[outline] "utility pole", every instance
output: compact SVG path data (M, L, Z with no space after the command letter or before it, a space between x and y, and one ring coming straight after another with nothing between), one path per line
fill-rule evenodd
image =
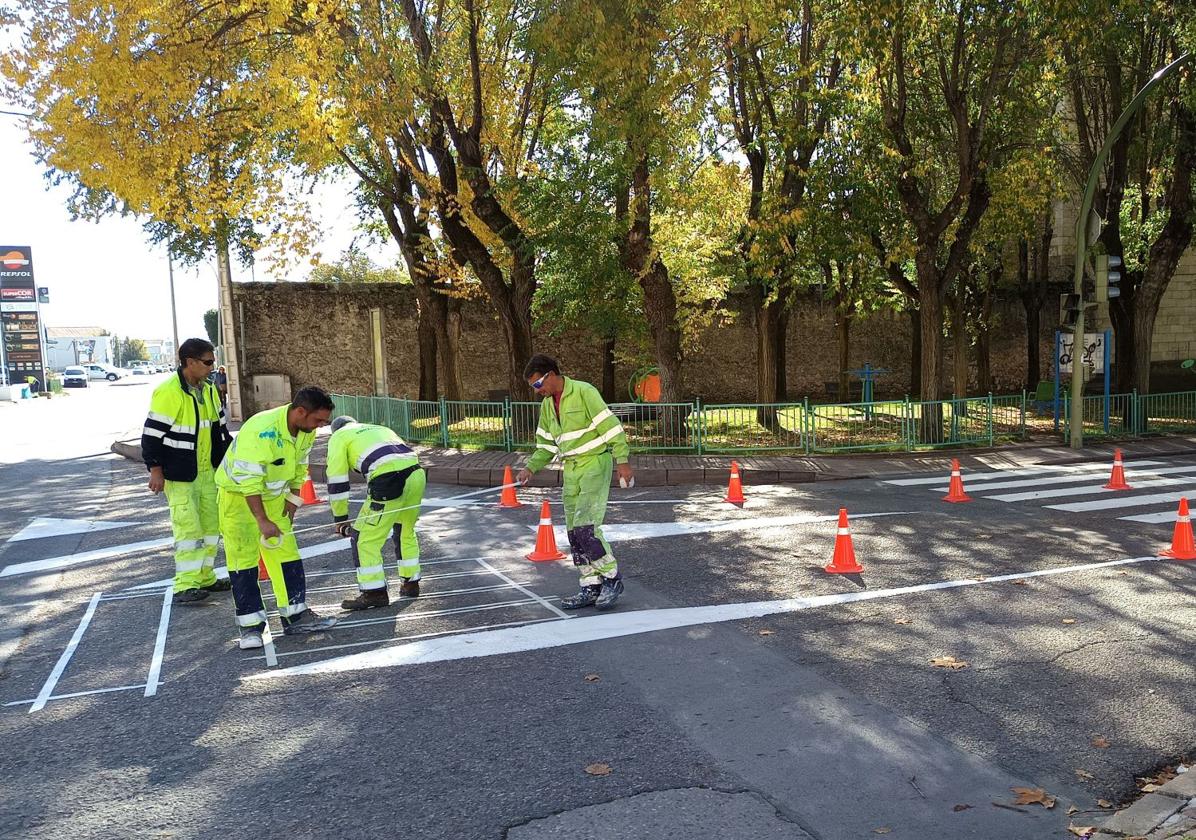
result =
M1095 231L1090 230L1090 215L1098 181L1114 143L1126 125L1139 109L1151 91L1193 58L1193 53L1185 53L1168 65L1156 72L1135 96L1115 122L1091 166L1076 223L1076 251L1074 271L1074 294L1078 296L1078 313L1075 321L1072 358L1072 377L1069 422L1069 445L1076 450L1083 447L1083 371L1082 362L1084 346L1085 306L1083 283L1084 267L1087 251L1099 231L1099 223ZM1117 359L1119 366L1124 360Z
M174 349L176 355L179 347L179 338L177 320L177 311L173 273L173 261L168 247L168 274L170 291Z

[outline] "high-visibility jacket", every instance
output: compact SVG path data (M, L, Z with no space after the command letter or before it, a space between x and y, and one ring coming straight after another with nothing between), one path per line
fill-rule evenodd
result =
M617 464L627 463L629 456L629 445L621 423L612 413L596 388L588 383L564 377L564 388L557 408L552 397L544 398L540 410L537 431L536 449L526 465L533 473L545 466L555 455L565 460L595 455L610 449Z
M216 388L205 380L195 391L190 388L179 370L175 376L161 383L153 392L149 411L143 427L141 442L143 459L148 468L161 467L166 480L188 482L197 480L200 460L214 468L219 465L231 441L222 404Z
M344 521L348 516L350 489L349 470L355 470L365 476L368 482L388 473L399 472L418 465L418 457L391 428L371 424L353 423L339 429L330 436L327 453L327 493L335 521Z
M216 485L223 491L243 496L259 495L266 499L273 499L284 494L294 497L293 501L300 504L298 493L309 475L308 464L310 452L315 440L315 432L300 432L292 438L288 427L287 415L291 406L287 404L255 414L244 423L227 452L216 474Z

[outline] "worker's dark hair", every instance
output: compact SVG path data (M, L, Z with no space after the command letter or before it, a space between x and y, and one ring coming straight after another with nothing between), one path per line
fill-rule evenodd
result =
M206 340L201 338L189 338L183 342L179 347L178 352L179 364L185 366L188 359L199 359L206 353L214 353L214 348L213 344Z
M333 401L327 392L316 386L307 386L297 392L291 402L292 406L303 408L308 411L333 410L335 406Z
M544 354L536 354L529 359L525 366L523 374L525 379L532 377L533 375L538 376L551 372L559 375L560 371L558 363L556 359Z

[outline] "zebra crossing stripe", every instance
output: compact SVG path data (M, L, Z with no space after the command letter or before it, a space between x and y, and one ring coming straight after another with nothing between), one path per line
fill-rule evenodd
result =
M1172 523L1176 520L1177 514L1175 510L1167 510L1160 512L1119 517L1119 521L1126 521L1150 524Z
M969 488L976 482L991 481L1020 476L1031 476L1040 474L1065 473L1073 475L1080 475L1087 473L1108 471L1109 464L1102 462L1053 465L1033 465L1002 470L992 470L981 473L975 473L965 470L965 475ZM940 475L930 477L884 480L884 483L896 486L913 486L941 484L945 479ZM1146 460L1132 462L1133 467L1154 466L1164 466L1166 462Z
M1126 491L1107 490L1103 485L1086 485L1084 486L1038 491L991 495L982 498L1006 502L1016 502L1040 499L1058 498L1087 495L1096 495ZM1154 487L1176 486L1190 483L1193 478L1185 476L1176 478L1162 478L1147 480L1134 479L1132 490L1147 489Z
M1176 504L1180 498L1196 495L1196 487L1185 491L1128 497L1119 494L1117 498L1113 498L1096 501L1045 506L1050 509L1071 512L1086 512L1116 509L1166 503Z
M1107 468L1077 474L1005 481L1001 480L989 481L979 478L968 480L968 489L976 493L982 493L995 490L1050 486L1055 485L1073 484L1107 476ZM1153 469L1137 469L1141 464L1135 464L1135 470L1129 473L1129 479L1135 480L1169 474L1196 473L1196 466L1164 467Z

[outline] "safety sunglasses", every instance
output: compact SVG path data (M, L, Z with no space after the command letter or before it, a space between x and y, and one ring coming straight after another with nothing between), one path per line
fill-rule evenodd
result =
M209 359L196 359L208 367L212 367L215 363L215 358Z
M540 390L543 386L546 380L551 373L552 372L548 372L543 374L539 379L531 383L532 387L536 390Z

